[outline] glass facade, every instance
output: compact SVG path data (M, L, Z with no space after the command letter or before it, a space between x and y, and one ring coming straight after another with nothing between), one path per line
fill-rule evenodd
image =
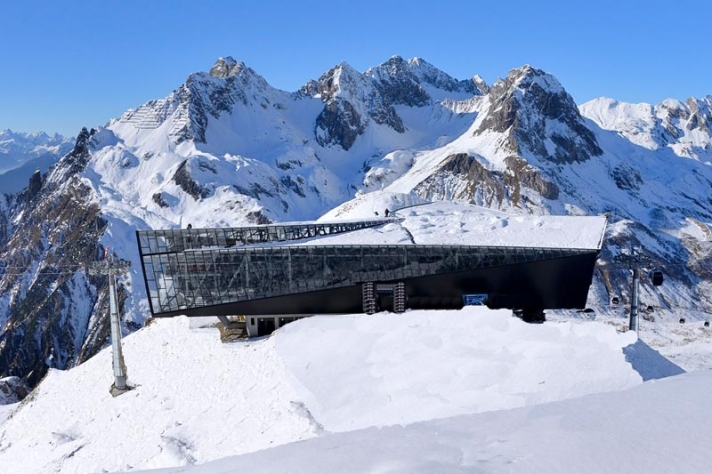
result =
M359 285L364 282L391 282L432 275L448 274L483 268L567 257L592 252L589 249L529 248L465 246L374 245L307 246L295 244L285 245L247 245L254 240L263 244L284 239L289 235L296 239L352 230L336 224L306 224L233 229L165 230L136 232L153 315L181 310ZM348 223L343 226L362 224L361 229L369 223ZM385 220L377 220L375 225L382 225Z

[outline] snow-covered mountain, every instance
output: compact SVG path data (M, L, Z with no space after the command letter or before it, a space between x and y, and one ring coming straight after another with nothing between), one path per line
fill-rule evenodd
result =
M658 150L668 147L674 150L676 155L709 163L712 156L712 145L709 140L712 135L712 94L700 99L690 98L683 103L676 100L668 99L657 105L621 103L609 98L599 98L580 105L581 113L592 120L602 129L617 132L635 144L651 150Z
M51 136L43 132L31 133L14 132L10 130L0 130L0 194L13 194L22 190L30 176L37 169L44 173L71 149L74 139L56 134Z
M590 299L592 307L607 306L611 295L628 296L628 270L613 264L613 257L630 244L642 245L666 272L666 284L657 291L644 279L641 301L673 316L682 310L699 319L712 310L710 298L712 201L709 192L712 182L709 98L681 103L669 101L658 107L629 106L600 99L579 107L553 75L529 66L519 67L489 87L478 76L458 81L419 58L407 60L396 56L362 73L343 62L293 93L274 89L253 69L229 57L219 59L209 72L195 73L167 97L147 102L100 127L82 130L72 150L48 173L35 173L22 193L0 197L0 308L0 374L21 376L34 386L50 367L64 368L82 362L97 352L107 340L106 279L86 274L85 266L108 248L133 263L131 272L122 278L122 305L128 330L142 325L148 313L134 230L152 228L223 226L316 218L339 206L355 206L364 194L391 196L391 202L462 201L518 214L609 215L611 224Z
M5 130L0 130L0 173L3 173L11 169L16 168L31 160L47 154L54 156L58 158L62 156L68 152L72 145L73 137L64 137L58 134L50 135L44 132L27 133L17 132L7 129Z

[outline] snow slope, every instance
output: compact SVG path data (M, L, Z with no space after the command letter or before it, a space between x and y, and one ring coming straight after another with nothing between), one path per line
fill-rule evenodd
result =
M357 473L371 472L424 473L484 473L579 474L620 473L634 474L669 473L703 474L709 472L712 461L710 421L712 417L712 406L708 401L709 390L712 385L712 371L703 371L648 383L623 391L590 395L581 398L517 409L462 416L401 426L371 428L345 433L330 434L300 443L294 443L242 456L229 458L190 468L160 470L156 473L290 473L295 474L320 472Z
M89 472L146 469L196 464L336 432L378 428L462 415L534 405L594 393L627 389L642 384L643 378L622 350L636 341L634 334L618 334L612 326L596 323L550 323L529 326L505 312L471 307L456 312L412 311L399 315L390 314L314 317L292 323L269 338L222 345L216 328L192 327L187 317L157 321L124 339L129 380L136 388L115 399L108 394L112 379L110 351L105 350L82 365L67 371L53 370L0 428L0 466L11 466L11 473ZM652 350L645 358L646 365L659 367L658 377L682 372Z

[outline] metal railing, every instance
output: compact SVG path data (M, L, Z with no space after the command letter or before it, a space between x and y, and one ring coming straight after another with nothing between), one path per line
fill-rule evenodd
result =
M139 244L139 249L142 255L212 248L229 248L237 246L256 245L277 242L285 242L338 234L374 227L394 222L403 222L402 218L392 217L364 221L323 223L312 223L274 224L244 227L227 228L181 229L138 231L137 236Z

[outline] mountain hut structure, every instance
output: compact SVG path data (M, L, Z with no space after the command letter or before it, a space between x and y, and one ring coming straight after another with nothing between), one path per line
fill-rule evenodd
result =
M585 305L597 258L601 249L606 222L604 217L509 216L491 211L485 215L457 212L458 221L442 215L442 202L393 213L387 218L325 222L304 222L229 228L202 228L137 231L141 262L153 317L245 315L241 319L250 336L265 335L298 318L320 314L375 313L381 311L404 312L408 309L458 309L468 304L483 304L491 308L510 308L527 321L543 321L545 309L582 309ZM486 233L482 222L492 224L493 214L499 224ZM439 218L449 223L433 232ZM423 216L433 217L427 226L422 226ZM460 232L448 232L448 226L458 227Z

